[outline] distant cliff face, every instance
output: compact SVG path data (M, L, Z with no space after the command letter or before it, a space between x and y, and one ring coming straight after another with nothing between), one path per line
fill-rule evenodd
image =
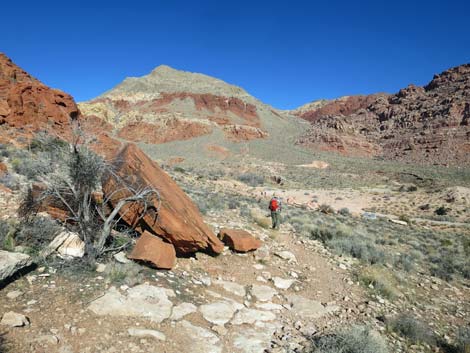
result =
M33 132L41 130L46 130L61 137L69 136L71 132L71 123L79 118L79 111L77 106L71 96L59 90L49 88L13 63L6 55L0 53L0 125L11 128L17 128L27 132Z
M393 95L379 94L367 96L353 96L331 101L319 107L294 111L296 115L311 122L311 128L297 143L325 150L330 150L350 155L379 156L390 159L430 164L470 164L470 64L465 64L448 70L434 77L432 81L424 87L410 85Z
M80 104L80 108L85 115L98 117L112 125L119 137L136 142L143 142L156 144L181 140L186 140L221 130L227 140L236 142L268 137L268 133L263 125L263 118L278 118L272 111L241 88L226 83L222 81L205 75L175 70L167 66L159 66L148 75L138 78L128 78L111 90L97 98Z

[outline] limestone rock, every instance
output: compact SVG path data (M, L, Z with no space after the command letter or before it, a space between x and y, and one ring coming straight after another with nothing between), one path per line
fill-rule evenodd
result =
M222 353L222 347L218 345L220 340L215 334L203 328L194 325L187 321L184 320L177 324L176 328L177 334L181 335L180 339L176 341L179 342L183 345L182 349L186 350L191 346L190 353Z
M172 313L170 317L171 320L177 321L189 314L193 313L197 311L197 307L194 304L190 303L182 303L178 305L173 307Z
M253 324L259 321L272 321L276 319L276 315L271 312L267 311L252 309L247 308L243 308L236 313L234 319L230 322L234 325L249 324Z
M77 257L83 257L85 252L85 245L77 233L71 232L65 230L57 235L53 240L46 248L41 251L41 256L46 257L56 250L59 254L66 256Z
M209 304L201 305L199 309L205 319L209 322L216 325L223 325L231 320L236 311L242 308L244 306L241 304L237 304L233 302L224 301L220 301Z
M146 318L154 322L159 323L170 317L173 305L168 298L168 292L165 288L153 286L146 284L142 284L127 290L126 294L122 294L114 287L110 288L103 297L97 299L90 304L88 309L98 315L122 316L129 317L137 317Z
M289 262L297 262L297 260L295 256L292 252L288 251L284 250L286 251L281 251L275 252L275 255Z
M129 335L132 336L137 337L144 338L148 337L158 339L156 340L164 341L166 340L166 336L161 332L156 330L147 329L135 328L129 328L128 331Z
M257 300L265 302L270 301L274 295L279 294L276 290L269 286L265 285L260 285L254 284L256 285L252 285L251 292L251 293Z
M113 257L117 262L125 264L131 262L127 257L125 253L125 252L122 251L118 253L113 255Z
M194 203L172 179L152 160L140 149L135 144L129 144L124 147L115 158L114 173L108 173L103 178L102 186L105 196L110 198L110 203L115 207L122 199L132 195L131 189L137 190L150 187L158 191L161 198L160 202L155 198L150 206L146 208L140 203L126 204L120 211L123 220L137 229L148 229L174 245L177 253L186 254L193 253L197 251L206 251L220 254L223 250L223 243L218 239L204 222L201 214Z
M245 287L237 283L226 281L221 280L217 280L213 283L222 287L228 292L229 292L238 296L244 297L246 293L245 288Z
M304 319L317 319L328 314L328 311L320 302L308 299L298 295L290 295L286 297L291 305L291 310L297 315Z
M144 231L137 241L136 244L128 258L130 259L148 262L157 268L162 269L169 269L173 268L176 262L176 253L173 245L165 242L156 236L146 231Z
M6 279L11 276L18 271L32 264L32 260L30 256L25 254L11 252L0 250L0 283Z
M270 345L273 335L277 328L275 324L263 323L263 325L259 325L255 327L251 327L243 330L239 332L235 335L233 345L236 350L240 352L247 353L262 353L266 352Z
M272 280L276 288L282 289L286 290L285 289L291 288L289 287L296 281L293 279L285 279L278 277L273 277Z
M25 315L13 312L14 311L9 311L4 314L0 322L0 324L9 326L14 327L19 327L26 326L30 324L29 320Z
M262 245L261 241L253 237L251 234L244 230L236 229L232 229L222 228L219 233L219 238L232 250L239 252L246 252L258 249Z

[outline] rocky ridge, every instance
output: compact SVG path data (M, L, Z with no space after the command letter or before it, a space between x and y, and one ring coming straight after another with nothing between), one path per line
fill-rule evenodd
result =
M423 87L411 85L392 95L382 94L345 97L330 102L314 109L300 109L292 113L311 122L311 128L297 143L321 149L334 151L349 155L378 156L390 159L431 164L449 164L470 163L470 64L465 64L448 70L434 77L430 83Z
M111 90L93 100L78 104L85 115L98 117L113 126L117 136L131 141L158 144L174 141L188 140L200 136L211 134L218 130L222 132L227 141L236 142L269 137L267 122L272 119L278 120L282 118L271 108L265 105L242 89L206 75L175 70L167 66L159 66L148 75L128 78Z

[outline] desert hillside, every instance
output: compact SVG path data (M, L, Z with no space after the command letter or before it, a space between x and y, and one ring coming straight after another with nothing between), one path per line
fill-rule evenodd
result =
M410 85L393 95L381 94L366 96L352 96L318 104L309 104L291 112L310 122L312 127L297 143L313 148L337 152L348 155L379 157L391 160L397 160L414 163L427 164L458 165L470 163L470 63L447 70L437 75L424 87Z

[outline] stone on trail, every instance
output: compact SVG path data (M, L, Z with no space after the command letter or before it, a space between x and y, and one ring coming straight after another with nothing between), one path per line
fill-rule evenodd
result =
M265 302L270 301L274 295L279 294L276 290L269 286L263 285L258 285L254 284L251 289L251 293L257 300Z
M0 250L0 283L6 279L11 276L18 271L32 264L32 260L30 256L25 254L11 252Z
M241 331L235 335L233 345L239 352L246 353L265 353L270 346L273 335L276 330L277 326L275 324L265 323L264 324L253 327L248 328Z
M155 267L161 269L169 269L173 268L176 262L176 253L173 245L165 242L156 236L146 231L144 231L137 241L136 244L128 258L130 259L143 261L151 263Z
M102 186L105 197L110 197L110 202L115 208L119 201L132 195L132 190L140 190L149 187L159 191L161 201L159 202L156 197L146 209L142 203L130 203L121 208L119 213L123 220L138 230L147 229L173 244L178 254L188 254L200 251L205 251L213 253L222 253L224 245L204 222L201 214L194 202L190 199L171 177L167 174L139 148L134 144L128 144L115 156L114 173L108 173L103 179ZM156 211L160 205L158 216Z
M122 294L114 287L109 288L105 295L95 300L89 305L88 309L98 315L104 315L117 316L147 318L157 324L170 317L173 304L168 298L168 290L164 288L153 286L146 284L142 284L127 290L125 294Z
M200 305L199 309L205 319L209 322L216 325L223 325L231 320L236 311L244 307L243 305L235 302L224 301L214 302L215 303Z
M176 328L176 332L182 336L175 341L181 343L183 351L187 351L190 346L189 352L193 353L222 353L222 347L218 345L220 339L213 333L203 328L194 325L187 321L183 320L177 324Z
M151 337L149 338L154 338L158 340L164 341L166 340L166 336L161 332L156 330L147 329L135 328L129 328L128 331L129 335L135 337L146 338Z
M284 308L282 305L273 303L271 302L266 302L264 303L258 303L255 305L258 309L270 311L280 311L284 309Z
M244 230L236 229L232 229L222 228L219 233L219 238L232 250L239 252L245 252L252 251L258 249L262 245L261 241L253 237L251 234Z
M171 320L176 321L180 320L181 319L185 316L195 312L197 311L197 308L194 304L190 303L182 303L178 305L173 307L172 313L170 317Z
M234 319L230 322L234 325L250 324L254 324L255 322L272 321L276 319L276 315L270 311L266 311L246 308L243 308L236 313Z
M285 279L278 277L273 277L272 280L276 288L283 289L287 289L296 281L293 279Z
M221 280L218 280L214 281L214 284L221 286L225 291L229 292L238 296L244 297L246 293L245 288L244 286L237 283L226 281Z
M23 295L24 294L23 292L18 290L13 290L15 291L11 291L7 293L6 297L9 299L15 299Z
M308 299L298 295L290 295L286 297L291 306L291 311L298 316L304 319L317 319L324 316L329 313L329 310L323 306L320 302L313 300Z
M26 326L30 324L29 320L25 315L13 312L14 311L9 311L4 314L0 322L0 324L13 327L19 327Z
M279 252L275 252L275 255L279 257L284 260L286 260L289 262L297 262L297 260L295 256L292 252L288 251L277 251Z

